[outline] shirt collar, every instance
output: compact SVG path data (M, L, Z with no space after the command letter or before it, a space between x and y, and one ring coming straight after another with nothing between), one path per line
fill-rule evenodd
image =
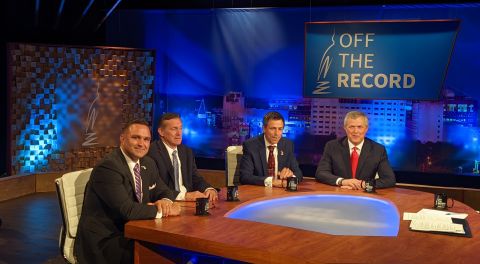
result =
M360 152L362 148L365 141L366 140L362 140L362 142L355 146L354 144L350 142L351 141L347 139L349 147L349 150L352 150L353 147L357 147L357 148Z
M177 150L177 156L178 154L178 148L172 148L162 140L162 142L165 146L170 157L172 155L173 151Z
M129 167L133 169L133 168L137 163L140 164L140 160L139 160L136 162L134 161L127 155L126 154L122 148L120 146L120 149L123 155L124 156Z

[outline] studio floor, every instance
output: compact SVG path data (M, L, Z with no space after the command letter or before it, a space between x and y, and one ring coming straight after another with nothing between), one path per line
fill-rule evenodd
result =
M58 236L62 222L57 198L55 192L50 192L46 193L37 193L6 201L0 202L0 217L2 220L2 224L0 228L0 264L41 263L47 263L51 264L64 263L58 248Z

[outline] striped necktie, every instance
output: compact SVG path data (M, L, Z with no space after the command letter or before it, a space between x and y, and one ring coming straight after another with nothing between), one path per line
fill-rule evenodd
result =
M138 201L139 202L141 203L142 201L142 181L140 171L140 166L137 162L136 165L134 167L135 185L135 194Z
M172 153L172 160L174 171L175 191L180 191L179 182L179 164L177 156L177 150L174 150Z

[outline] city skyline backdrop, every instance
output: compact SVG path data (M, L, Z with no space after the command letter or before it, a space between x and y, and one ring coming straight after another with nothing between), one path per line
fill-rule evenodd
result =
M391 165L395 170L478 175L480 152L478 141L480 134L478 101L473 98L457 95L452 90L444 89L443 99L438 101L343 99L294 98L280 99L245 98L240 92L231 92L223 96L187 96L163 95L161 100L169 103L168 112L178 112L182 115L184 143L193 148L197 156L207 158L223 158L226 147L230 145L241 145L246 139L262 134L262 118L267 111L278 111L285 117L284 136L294 141L297 158L301 164L316 165L321 157L324 145L330 139L345 136L343 120L346 113L354 110L364 112L369 118L369 130L366 136L386 146ZM159 111L167 112L166 108Z

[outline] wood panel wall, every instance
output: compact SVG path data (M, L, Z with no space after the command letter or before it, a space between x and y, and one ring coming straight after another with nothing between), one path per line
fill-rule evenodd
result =
M50 192L55 191L55 187L54 180L64 174L66 172L50 172L52 173L29 174L0 178L0 201L3 201L38 192ZM464 203L476 210L480 210L480 190L476 189L433 186L397 183L397 187L422 191L432 193L432 207L433 205L433 193L443 192L454 199ZM216 188L221 188L226 186L225 173L224 171L199 169L199 174L203 176L207 182Z

